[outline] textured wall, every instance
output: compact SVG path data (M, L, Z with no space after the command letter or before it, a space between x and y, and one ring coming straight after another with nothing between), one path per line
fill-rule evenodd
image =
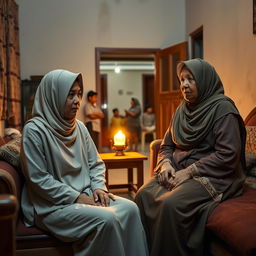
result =
M15 0L19 4L20 12L20 40L21 62L21 71L22 79L29 78L30 75L40 75L57 68L62 68L77 72L82 72L84 77L85 93L90 89L95 89L95 47L161 48L181 42L185 40L185 0L72 0ZM81 111L80 112L80 119L83 119Z
M234 100L242 116L245 118L250 111L256 104L256 74L255 70L256 64L256 35L253 34L252 21L252 0L186 0L186 21L187 35L203 24L204 29L204 58L214 65L221 78L224 85L226 94Z

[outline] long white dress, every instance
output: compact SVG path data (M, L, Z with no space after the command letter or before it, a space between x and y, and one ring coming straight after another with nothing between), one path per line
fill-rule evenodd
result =
M110 207L102 207L78 204L74 202L81 192L92 196L92 191L97 188L106 189L105 184L105 167L86 128L83 123L77 120L78 136L75 143L68 145L69 151L69 155L62 151L66 146L61 147L57 137L38 120L35 118L24 127L22 149L22 161L23 171L26 181L22 195L22 207L27 225L35 225L50 232L55 236L63 241L69 242L73 242L74 252L76 256L94 255L115 255L119 256L124 255L138 256L148 255L146 240L138 209L135 203L124 198L116 197L116 201L111 201ZM57 147L53 152L61 151L57 156L48 150L54 145ZM72 147L80 147L81 151L78 155L76 150L72 151ZM59 161L59 155L65 155L65 159ZM57 173L56 170L62 170ZM47 146L51 143L51 147Z

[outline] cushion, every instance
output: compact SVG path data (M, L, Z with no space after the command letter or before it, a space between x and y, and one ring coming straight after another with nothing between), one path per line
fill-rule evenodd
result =
M251 176L256 177L256 154L247 153L245 154L246 160L246 164L247 176Z
M5 144L0 147L0 158L4 160L15 167L19 167L20 161L20 153L21 141L21 137L18 137L14 139Z
M248 187L256 189L256 177L251 176L247 176L245 180L245 183ZM255 214L256 216L256 211Z
M246 140L246 151L247 153L256 154L256 126L246 126L247 135Z
M245 187L244 192L241 196L227 200L221 203L217 206L209 217L207 224L207 228L236 251L238 255L252 255L252 252L256 250L256 190L251 188Z

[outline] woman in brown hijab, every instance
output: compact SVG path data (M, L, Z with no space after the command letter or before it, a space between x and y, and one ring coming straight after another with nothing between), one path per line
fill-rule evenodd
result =
M177 73L180 83L180 89L184 99L176 111L169 128L166 133L161 145L158 157L158 162L155 172L155 177L147 184L142 187L136 197L136 202L139 206L150 249L150 255L180 255L200 255L204 254L203 241L205 230L205 226L209 214L221 201L241 194L244 177L244 165L245 131L243 122L233 101L224 95L224 91L222 83L214 68L204 60L194 59L179 63L177 67Z

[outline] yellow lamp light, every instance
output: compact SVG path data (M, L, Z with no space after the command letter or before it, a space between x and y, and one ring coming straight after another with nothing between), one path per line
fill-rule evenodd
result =
M119 130L117 134L114 135L114 143L112 147L116 152L117 157L118 156L120 156L124 155L124 150L126 147L126 137L124 133L120 130Z
M125 141L126 139L124 132L123 134L121 130L120 129L116 135L115 133L114 140L114 145L125 145Z

